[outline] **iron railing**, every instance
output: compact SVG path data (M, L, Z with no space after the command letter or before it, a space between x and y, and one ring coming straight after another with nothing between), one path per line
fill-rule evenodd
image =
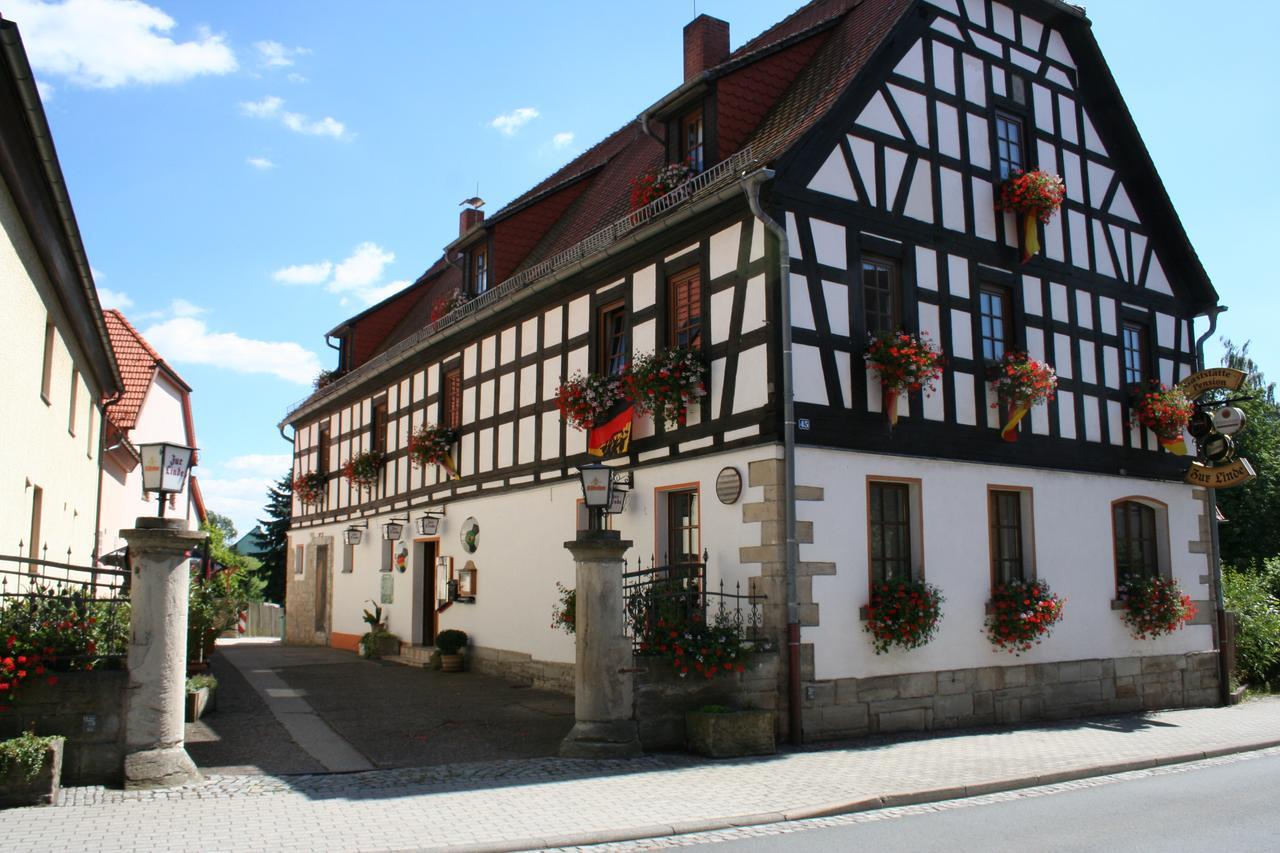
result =
M130 573L126 570L74 564L0 554L0 657L16 660L19 656L28 657L33 673L38 667L52 671L118 667L127 653L130 617Z
M727 591L722 577L713 589L706 582L707 554L705 550L700 561L676 562L659 566L651 559L646 569L637 558L636 570L623 573L624 631L632 639L633 651L638 654L648 653L653 645L671 631L683 632L698 626L731 628L740 640L758 645L763 641L762 631L763 621L761 608L766 596L742 592L740 581L734 581L733 591Z
M497 285L474 297L448 314L394 345L357 369L330 382L323 390L325 396L335 395L404 353L413 349L447 328L490 307L541 278L601 252L627 235L673 209L695 199L701 198L742 175L756 161L749 146L700 173L665 195L605 226L564 251L518 272ZM316 396L312 394L292 404L286 414L286 419Z

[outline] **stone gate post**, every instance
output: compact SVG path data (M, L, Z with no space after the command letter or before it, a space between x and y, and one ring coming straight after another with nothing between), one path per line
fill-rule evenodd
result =
M121 536L127 540L131 557L131 617L128 669L124 779L126 788L151 788L176 786L201 778L184 745L184 716L189 590L188 551L208 537L206 532L188 530L184 519L138 518L134 529L121 530Z
M618 531L579 531L578 539L564 543L576 563L576 605L575 726L560 744L560 755L572 758L623 758L641 754L633 707L632 662L631 643L623 632L624 614L622 575L624 570L623 554L633 543L621 539Z

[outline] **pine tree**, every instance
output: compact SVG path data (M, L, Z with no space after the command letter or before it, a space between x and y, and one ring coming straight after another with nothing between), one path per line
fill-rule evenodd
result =
M1248 377L1236 396L1248 398L1234 404L1246 413L1246 425L1235 438L1239 455L1249 460L1258 478L1244 487L1219 490L1217 498L1220 509L1227 520L1220 528L1221 557L1224 564L1238 568L1260 570L1266 561L1280 556L1280 403L1276 396L1274 383L1268 383L1259 366L1249 355L1248 343L1240 347L1224 339L1225 354L1222 365L1245 371Z
M267 582L264 595L266 601L283 604L285 600L286 567L288 552L287 532L291 521L292 493L292 475L287 473L267 492L268 500L266 510L269 520L258 519L264 534L264 551L259 555L263 565L262 572Z

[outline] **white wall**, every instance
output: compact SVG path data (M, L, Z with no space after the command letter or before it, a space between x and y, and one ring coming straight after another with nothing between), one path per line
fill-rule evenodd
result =
M474 645L527 652L537 659L568 662L574 660L573 638L550 627L553 608L557 601L556 581L574 587L574 566L563 543L575 537L581 489L576 478L527 489L450 501L440 535L440 553L453 557L455 571L472 559L478 571L476 604L455 603L439 616L439 629L459 628L467 632ZM694 484L699 488L703 546L709 551L708 581L714 590L723 576L728 593L739 580L747 593L747 578L759 568L738 563L739 547L760 544L759 524L742 522L742 504L762 500L762 489L746 488L748 461L772 457L772 447L735 451L638 469L625 513L613 517L615 529L634 543L625 556L632 571L639 556L646 566L655 550L656 490L671 486ZM309 544L313 534L334 536L332 630L357 636L367 629L360 618L370 599L380 601L381 524L389 517L406 515L402 509L370 517L369 530L355 552L355 571L342 574L342 533L348 521L290 532L290 545ZM409 568L404 574L394 571L394 604L383 606L391 631L408 640L421 619L414 593L417 574L432 568L416 565L411 545ZM743 495L734 505L722 505L715 495L715 479L723 466L737 466L744 482ZM477 553L466 555L458 537L464 521L474 515L481 528ZM414 539L409 527L395 550Z
M29 554L33 487L43 488L41 536L51 560L66 561L69 547L72 562L88 565L92 556L98 489L98 440L101 426L100 389L86 384L86 360L68 333L69 324L58 308L41 263L7 188L0 182L0 319L6 341L0 358L0 398L5 401L4 431L0 433L0 554L17 554L19 541L24 543L22 556ZM48 404L41 397L46 320L52 314L56 329ZM74 436L69 430L72 366L80 366L76 392L77 410Z
M814 544L800 545L800 560L836 562L837 575L815 577L812 586L821 624L803 628L802 641L815 644L816 678L825 679L1009 664L1186 652L1213 648L1210 626L1195 624L1157 641L1135 641L1110 604L1115 595L1111 513L1112 500L1142 495L1168 504L1171 570L1185 592L1202 601L1210 594L1199 578L1209 570L1205 555L1188 553L1188 541L1198 538L1198 515L1202 504L1192 498L1189 485L1138 479L803 448L797 454L797 483L826 487L824 502L799 502L798 519L814 521ZM866 481L869 475L921 479L924 574L946 596L938 635L924 648L876 656L859 619L859 609L868 603ZM1032 488L1036 575L1067 599L1063 619L1044 643L1019 658L991 646L982 627L989 593L988 484Z

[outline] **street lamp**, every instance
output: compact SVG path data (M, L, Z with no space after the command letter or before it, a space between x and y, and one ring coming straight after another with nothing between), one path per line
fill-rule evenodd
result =
M417 533L422 536L435 536L438 532L445 513L442 507L440 510L428 510L416 520L416 525Z
M403 519L393 518L383 524L383 539L389 541L398 541L402 533L404 525L409 521L407 514Z
M611 504L614 488L614 474L612 469L599 463L589 463L579 468L579 472L584 501L588 511L588 531L598 531L603 529L603 514Z
M368 529L368 522L365 520L358 524L353 522L344 532L344 544L353 546L361 544L364 531Z
M159 517L163 518L165 514L165 500L168 495L182 492L191 464L194 448L170 442L160 442L139 445L143 471L143 493L145 499L147 492L159 493Z

